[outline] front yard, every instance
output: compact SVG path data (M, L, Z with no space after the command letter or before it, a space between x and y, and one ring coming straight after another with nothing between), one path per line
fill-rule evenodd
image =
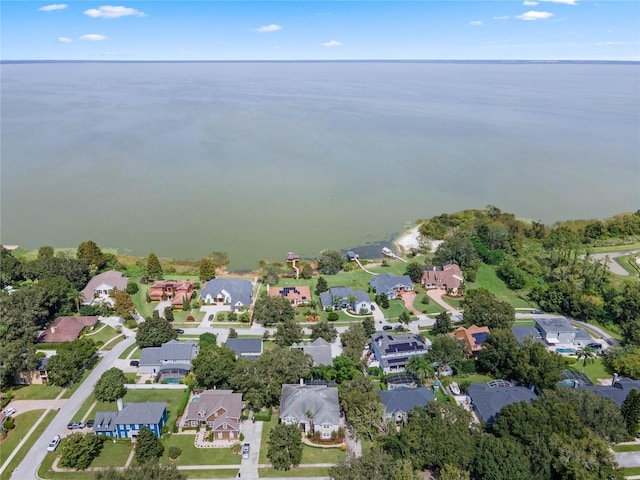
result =
M173 464L180 466L195 465L240 465L241 461L241 455L232 453L231 448L196 448L194 444L195 436L195 432L191 432L187 434L177 434L165 435L162 441L165 449L160 461L164 465ZM181 455L175 460L171 460L168 455L168 449L172 446L179 447L182 451Z

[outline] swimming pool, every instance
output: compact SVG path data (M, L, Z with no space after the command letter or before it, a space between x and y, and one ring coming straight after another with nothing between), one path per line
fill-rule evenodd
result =
M554 350L558 353L567 354L575 354L576 352L576 350L571 348L556 348L556 350Z

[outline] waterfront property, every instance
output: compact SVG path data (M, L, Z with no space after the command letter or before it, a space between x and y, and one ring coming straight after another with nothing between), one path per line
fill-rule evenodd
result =
M165 403L157 402L144 402L123 404L122 399L118 399L117 404L117 411L113 412L97 412L95 418L93 429L95 434L118 438L129 438L135 440L141 428L146 427L154 433L156 437L160 436L168 417Z
M229 390L206 390L198 394L194 394L191 400L188 404L182 419L182 425L194 427L209 427L213 432L214 440L235 440L239 438L243 405L241 393L234 393Z
M384 332L377 332L371 336L371 351L370 355L374 360L370 362L372 367L377 363L384 373L400 372L404 372L411 356L426 354L431 344L429 340L423 339L418 335L412 334L407 334L395 335Z
M173 308L182 308L186 300L191 300L193 293L194 286L193 282L187 281L165 280L160 280L153 283L150 288L150 298L154 301L158 301L166 299L170 301Z
M175 340L172 340L158 347L148 347L141 349L141 354L139 364L141 374L153 375L159 381L166 380L170 382L180 381L188 374L191 368L191 362L197 355L199 351L199 347L195 341L189 341L182 343Z
M429 402L435 399L429 388L419 387L421 388L398 389L383 391L376 391L385 409L386 417L388 420L392 420L398 423L402 423L406 422L408 413L413 410L416 406L426 407Z
M469 351L473 356L477 355L481 349L483 344L486 340L487 336L490 332L488 327L479 327L475 325L472 325L467 328L460 326L451 334L455 339L464 344L465 344Z
M87 284L81 292L83 299L83 304L90 305L100 303L107 303L113 306L113 300L110 296L111 292L115 289L123 291L127 288L128 278L123 276L121 272L110 270L94 276Z
M281 296L290 301L291 305L295 307L299 305L308 304L311 300L311 292L309 286L291 286L287 287L270 287L267 294L272 297L275 296Z
M423 267L422 282L426 288L443 288L449 291L453 294L457 293L458 289L464 280L463 273L458 265L452 263L448 263L441 266L428 265Z
M324 385L284 384L282 388L282 393L279 417L281 423L299 426L304 434L319 432L321 439L330 439L332 432L336 432L340 426L340 414L337 388Z
M251 282L247 280L226 278L217 278L208 281L200 293L200 296L205 304L218 304L230 306L231 310L236 311L244 309L249 307L251 303L251 297L253 286Z
M408 275L397 276L389 273L375 275L370 281L370 286L374 289L376 294L381 294L386 295L388 299L394 299L403 291L413 291L414 287L413 283Z
M93 329L98 322L98 316L83 316L77 317L63 316L55 319L46 330L43 331L38 338L38 343L58 343L76 340L83 329L88 328Z
M371 302L367 293L363 291L351 289L350 287L337 286L329 288L329 290L320 294L320 300L323 309L350 309L357 313L365 314L371 312Z
M530 389L520 386L515 386L509 382L504 380L495 380L487 383L473 383L468 387L467 399L473 408L473 410L480 421L485 423L487 427L492 426L498 416L501 409L507 405L524 401L530 403L538 397Z
M310 355L313 359L314 366L326 365L330 366L333 362L331 348L331 344L322 338L318 338L309 344L299 343L295 343L290 346L290 349L296 349L300 350L305 354Z

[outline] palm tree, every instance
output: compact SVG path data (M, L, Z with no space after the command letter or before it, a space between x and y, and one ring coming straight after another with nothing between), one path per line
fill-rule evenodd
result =
M582 374L584 372L587 361L593 361L597 357L597 353L595 349L588 345L583 347L578 350L576 354L577 355L578 363L582 358L583 360Z
M426 355L415 355L410 358L406 368L406 371L411 374L418 378L421 386L426 378L430 378L434 375L435 371L435 367L433 365L428 359Z

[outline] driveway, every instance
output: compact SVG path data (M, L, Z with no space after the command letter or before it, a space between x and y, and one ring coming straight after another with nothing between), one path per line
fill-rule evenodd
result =
M459 315L461 313L447 303L441 298L445 293L445 291L441 289L427 289L427 295L433 300L441 306L447 311L455 315Z
M241 432L244 436L244 443L250 443L250 454L248 459L242 459L240 470L241 478L252 479L259 479L258 473L259 455L261 443L261 438L263 427L263 422L252 422L250 419L241 424Z
M67 399L56 399L54 400L51 399L47 400L12 400L7 406L7 408L11 407L16 409L16 413L12 416L14 417L23 413L34 410L59 409L67 402Z
M623 276L630 276L630 273L626 270L617 262L616 257L618 257L633 254L640 253L640 250L633 250L629 251L623 251L604 253L599 253L590 255L590 258L595 261L600 261L607 260L607 266L612 273Z

